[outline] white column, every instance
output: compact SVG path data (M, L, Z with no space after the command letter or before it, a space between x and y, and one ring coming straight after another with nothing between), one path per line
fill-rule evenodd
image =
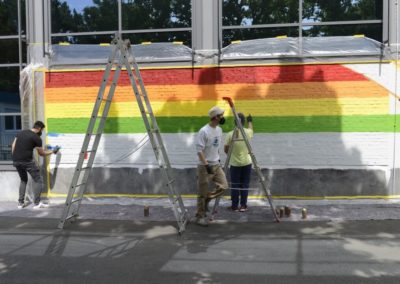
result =
M218 54L218 26L219 18L218 14L219 0L192 0L192 25L193 29L192 42L193 40L192 46L196 53L196 57L195 60L200 64L209 64L216 63Z
M28 53L29 56L28 61L29 63L42 64L46 66L48 62L48 58L47 54L49 49L50 33L50 0L26 0L27 18L27 31Z

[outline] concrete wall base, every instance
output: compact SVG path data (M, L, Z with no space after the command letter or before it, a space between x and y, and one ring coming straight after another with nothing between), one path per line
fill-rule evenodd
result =
M344 170L334 169L293 169L263 169L262 171L268 182L272 194L276 196L291 197L306 197L359 196L386 196L400 194L390 190L385 170L366 170L348 169ZM147 194L154 195L167 194L160 169L145 169L140 171L136 168L93 168L87 190L88 194ZM181 194L197 194L196 168L174 169L175 185ZM0 200L17 200L18 194L19 178L16 172L8 171L1 171L0 180L3 189ZM66 193L71 181L73 168L60 168L50 176L50 187L51 193ZM256 174L253 170L250 195L263 195Z

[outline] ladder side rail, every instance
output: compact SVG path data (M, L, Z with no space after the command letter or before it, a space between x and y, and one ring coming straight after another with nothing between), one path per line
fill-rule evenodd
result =
M237 136L238 130L236 126L233 132L232 138L229 144L229 147L226 159L224 165L224 172L227 179L228 176L228 172L230 159L232 154L233 148L235 142L234 138L236 134ZM214 204L213 208L211 212L212 217L210 218L214 219L213 217L217 212L217 207L218 207L220 202L221 196L219 197L217 197L214 203Z
M117 46L113 44L112 51L112 52L108 60L108 62L106 66L106 69L103 75L101 85L99 89L95 104L93 108L92 114L91 117L86 133L89 134L94 133L93 132L95 126L96 120L96 119L100 110L104 95L105 90L108 83L108 80L110 76L117 51ZM90 139L91 136L89 135L89 140L87 144L83 144L82 150L86 145L85 150L86 150L88 146Z
M147 109L149 112L153 113L152 107L148 98L148 96L138 65L136 62L133 52L132 48L130 51L133 59L133 66L135 70L136 77L139 83L140 88L144 98ZM163 155L164 163L167 164L169 169L171 168L170 163L164 144L163 144L161 135L159 131L159 127L155 117L154 115L151 117L152 121L153 128L157 129L156 133L156 137L160 145L160 149L161 149Z
M269 202L275 220L279 222L279 219L276 213L276 211L272 201L272 196L268 187L266 184L264 175L262 173L259 167L251 146L242 124L234 106L233 102L229 99L229 102L232 112L233 113L238 127L248 149L253 165L260 180L260 182Z
M263 188L268 198L268 200L272 208L274 209L274 208L270 199L271 198L271 194L266 184L265 183L265 178L260 169L258 165L258 163L254 154L250 143L246 134L236 111L234 105L232 105L231 108L236 120L236 122L241 133L245 143L247 147L254 166ZM275 209L274 212L275 214Z
M115 45L112 47L112 51L108 59L105 72L104 72L100 88L99 89L96 102L93 108L91 117L82 146L76 166L74 172L68 192L60 223L58 228L62 228L70 210L71 202L75 193L76 185L79 179L81 173L80 170L84 162L84 156L90 142L91 138L91 134L93 130L95 123L96 119L95 118L98 114L103 96L112 67L113 63L115 59L117 49Z
M133 65L137 77L133 74L131 65L130 64L128 58L125 58L125 64L133 90L141 112L149 137L151 143L158 163L162 171L164 178L167 182L168 194L170 201L173 205L173 210L175 217L178 222L179 227L184 226L185 221L181 220L186 216L186 211L182 200L179 194L177 194L171 183L170 165L167 154L163 145L161 137L157 135L157 140L155 139L149 119L146 113L146 109L150 116L153 127L156 131L155 133L159 135L159 129L149 100L142 80L138 66L132 53ZM178 202L179 206L182 211L183 215L179 214L175 205L176 200ZM136 77L138 79L140 88L142 92L140 94L137 84ZM144 98L145 104L143 104L142 97ZM160 154L159 149L163 152Z
M141 111L142 117L149 135L149 139L151 143L159 166L162 170L163 175L165 179L168 182L167 187L171 190L167 191L171 202L174 202L176 193L172 186L168 183L171 181L171 177L170 173L168 169L170 166L166 161L165 157L167 157L166 152L160 153L159 149L162 149L161 145L159 140L154 139L154 134L151 127L149 119L146 113L146 109L143 103L141 94L137 86L137 83L130 64L128 58L124 58L125 65L128 72L129 78L140 109ZM147 108L151 118L154 118L151 108ZM133 65L136 71L139 71L135 60ZM146 106L150 106L149 100L145 100ZM147 98L146 93L142 97ZM184 202L179 201L181 206Z
M111 85L107 96L105 105L101 114L100 121L96 131L95 139L93 143L92 148L94 151L90 153L88 161L86 167L90 168L85 171L82 181L84 184L80 191L76 208L76 214L78 213L82 200L83 195L86 190L87 186L87 182L90 175L99 144L102 136L106 121L111 105L112 99L114 95L118 80L121 72L123 59L122 60L123 55L121 54L117 67L114 73Z
M156 159L160 168L165 168L165 167L161 161L165 162L165 160L161 157L159 149L160 147L158 142L155 138L154 140L154 135L149 119L147 115L145 106L142 100L141 95L137 86L136 80L132 71L131 66L127 58L125 58L125 65L128 72L129 77L137 102L139 106L144 123L148 133L149 139L153 148L154 152L156 156ZM151 108L147 111L148 113L149 111L150 116L154 116L153 115ZM169 175L167 179L170 179ZM136 70L136 66L134 65L134 66Z

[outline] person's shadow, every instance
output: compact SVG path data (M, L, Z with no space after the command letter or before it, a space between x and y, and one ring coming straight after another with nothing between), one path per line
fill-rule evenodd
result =
M253 122L255 134L252 144L258 162L268 180L268 185L273 196L282 197L316 197L323 198L331 196L387 195L387 191L384 171L375 170L366 170L360 150L347 141L358 135L346 132L350 125L343 126L343 119L352 117L351 111L343 98L352 97L337 83L331 84L330 79L335 77L337 82L349 80L346 76L361 76L341 65L305 65L300 59L298 64L286 65L286 58L281 58L278 66L262 67L254 67L253 76L253 84L240 89L236 94L237 102L251 98L260 101L259 106L252 104L238 105L238 109L246 113L252 113L254 118ZM252 175L251 187L259 184L257 176L254 171ZM261 190L255 195L265 195Z

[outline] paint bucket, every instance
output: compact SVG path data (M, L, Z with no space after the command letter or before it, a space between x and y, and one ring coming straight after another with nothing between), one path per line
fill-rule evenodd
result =
M149 216L149 207L150 206L146 205L144 207L144 216L147 217Z
M306 208L302 208L301 215L302 213L302 219L306 219L307 217L307 209Z
M289 206L285 206L284 209L285 215L286 217L290 217L291 213L291 208Z
M279 216L281 219L284 215L284 209L282 206L279 210Z

